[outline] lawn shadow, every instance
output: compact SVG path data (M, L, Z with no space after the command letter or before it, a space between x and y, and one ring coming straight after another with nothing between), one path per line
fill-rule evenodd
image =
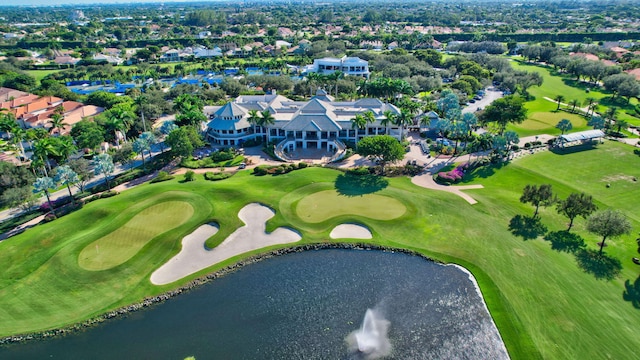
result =
M366 194L374 193L387 187L389 183L384 177L371 174L362 175L340 174L336 179L335 184L335 188L338 194L346 196L360 196Z
M500 163L490 164L478 167L469 172L465 173L461 183L467 183L472 181L477 178L485 179L490 177L496 173L500 169L508 164L510 162L506 161Z
M575 79L565 77L562 80L564 84L573 88L580 89L585 91L588 89L590 90L597 86L597 85L590 83L582 81L579 81ZM559 74L557 74L557 76L562 76Z
M577 263L580 268L587 273L592 274L597 279L611 280L618 276L622 268L621 262L617 259L604 254L600 254L599 251L590 249L581 249L575 253Z
M630 280L625 280L625 290L623 293L623 300L630 302L635 308L640 309L640 275L632 284Z
M629 103L626 99L621 96L615 96L617 97L610 96L606 96L608 97L604 97L599 100L599 104L605 106L610 107L614 107L620 109L627 110L631 110L633 107L633 105Z
M550 150L553 153L559 155L563 155L575 153L585 151L596 149L599 142L597 141L593 141L579 145L572 146L566 147L551 147Z
M535 239L547 232L547 227L540 222L540 218L536 217L529 217L521 215L515 215L510 221L509 226L509 230L513 235L521 237L525 240L530 240Z
M545 235L544 239L551 242L551 248L554 250L563 252L574 253L579 250L585 247L585 243L583 238L578 235L565 230L561 231L557 231L551 232Z

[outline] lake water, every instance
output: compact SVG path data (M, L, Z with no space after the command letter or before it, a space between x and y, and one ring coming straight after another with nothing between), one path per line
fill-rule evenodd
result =
M168 301L67 337L0 347L0 359L183 359L188 356L195 356L197 360L212 359L359 359L362 355L349 352L345 338L360 327L367 308L374 308L389 321L388 336L393 350L387 359L507 359L506 350L474 284L463 270L453 266L444 266L407 254L375 251L326 249L289 254L260 261Z

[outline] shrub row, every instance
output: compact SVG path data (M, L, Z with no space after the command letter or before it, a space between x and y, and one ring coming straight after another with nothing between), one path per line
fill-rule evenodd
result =
M205 179L211 181L217 181L229 178L233 175L233 173L223 172L207 172L203 175Z
M115 191L111 190L113 191L105 191L101 193L92 196L84 199L83 202L85 204L100 199L112 197L119 194L119 192Z
M160 171L156 176L155 178L150 181L150 183L154 183L166 181L173 179L174 179L174 176L170 175L166 172L164 171Z
M296 164L295 163L276 165L272 166L264 165L258 166L254 168L253 173L254 175L259 176L268 175L266 174L276 175L285 174L295 170L302 169L309 166L305 163L301 162Z

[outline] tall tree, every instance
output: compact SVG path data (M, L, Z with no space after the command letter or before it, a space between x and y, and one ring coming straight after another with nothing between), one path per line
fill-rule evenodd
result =
M85 191L85 188L87 184L91 179L94 174L90 167L90 161L86 159L81 157L81 158L69 160L67 164L78 176L78 180L75 184L78 189L81 193Z
M572 112L575 112L576 107L580 104L579 100L575 99L572 99L569 103L570 106L572 106Z
M71 131L71 135L80 149L90 149L91 151L95 151L101 143L105 141L103 128L95 122L87 120L82 120L74 125Z
M383 175L387 163L399 161L405 156L405 149L399 141L391 136L387 135L378 135L376 136L371 136L363 138L358 144L358 153L363 156L367 157L381 165Z
M584 193L571 193L566 199L558 201L557 207L556 208L558 213L569 218L570 220L567 231L571 229L575 218L579 216L586 218L594 212L597 208L593 201L593 197Z
M145 132L147 131L145 118L144 115L144 108L143 108L148 102L148 100L146 96L142 94L140 94L135 98L134 103L137 106L140 113L141 119L143 126L143 131Z
M254 129L254 133L258 133L257 128L258 125L261 121L261 117L258 111L258 110L253 109L255 110L249 110L248 117L247 119L250 124L253 125Z
M597 115L593 115L589 120L587 123L587 125L591 126L595 129L603 129L605 126L605 120L601 117Z
M109 191L111 191L109 180L109 176L114 173L115 169L111 156L109 154L103 153L104 154L99 154L95 156L92 162L94 167L94 171L95 175L103 175Z
M595 213L588 218L587 225L587 230L602 237L602 239L598 246L600 246L599 253L601 254L607 238L620 236L624 234L629 234L631 231L631 224L624 214L616 210L607 209L603 211Z
M559 111L560 107L562 103L565 99L566 98L562 95L557 95L554 99L557 103L557 107L556 111Z
M562 134L563 136L564 134L564 133L571 130L572 128L572 123L567 119L562 119L557 123L555 127L561 130Z
M367 120L364 116L364 115L360 113L353 116L355 117L351 119L352 125L352 129L356 130L355 139L356 144L358 143L359 135L359 130L361 130L365 129L367 124Z
M67 187L70 197L75 204L75 200L73 197L70 186L78 182L79 180L78 174L72 170L70 166L66 165L63 165L56 168L55 182Z
M55 210L50 198L50 190L56 188L56 184L53 178L46 176L44 177L37 178L33 185L33 192L37 194L44 193L46 197L50 209L55 216Z
M524 189L522 195L520 198L520 203L529 203L535 206L535 211L533 217L537 217L539 208L541 206L545 207L551 205L556 202L556 198L553 193L551 184L543 184L539 186L527 184Z
M57 129L59 135L62 135L62 132L65 126L69 125L64 122L64 108L61 106L56 107L49 120L50 127L49 130L50 133L54 133Z
M527 118L527 111L521 98L517 96L510 95L496 100L490 105L486 107L479 120L484 124L491 123L495 123L499 128L499 132L500 134L504 133L506 126L510 123L521 123Z

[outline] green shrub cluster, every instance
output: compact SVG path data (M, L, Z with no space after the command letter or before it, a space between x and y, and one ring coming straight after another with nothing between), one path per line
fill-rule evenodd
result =
M220 162L227 161L232 159L236 156L236 152L233 148L229 148L227 149L223 149L219 151L215 152L210 155L210 157L213 161L214 162Z
M346 172L350 175L360 176L372 174L369 167L360 166L362 167L358 167L351 169L350 169Z
M296 164L295 163L276 165L273 166L263 165L255 167L252 173L257 176L261 176L269 174L274 175L286 174L292 171L302 169L309 166L305 163L301 162Z
M115 191L111 190L113 191L105 191L103 192L84 199L83 201L85 204L99 199L107 198L112 197L119 194L119 192Z
M155 178L150 181L150 183L154 183L166 181L173 179L174 179L174 176L170 175L167 172L163 171L159 171Z
M211 181L216 181L226 179L232 176L233 174L234 173L222 172L207 172L203 175L205 179Z
M191 170L188 170L184 175L184 181L187 182L195 181L195 172Z

